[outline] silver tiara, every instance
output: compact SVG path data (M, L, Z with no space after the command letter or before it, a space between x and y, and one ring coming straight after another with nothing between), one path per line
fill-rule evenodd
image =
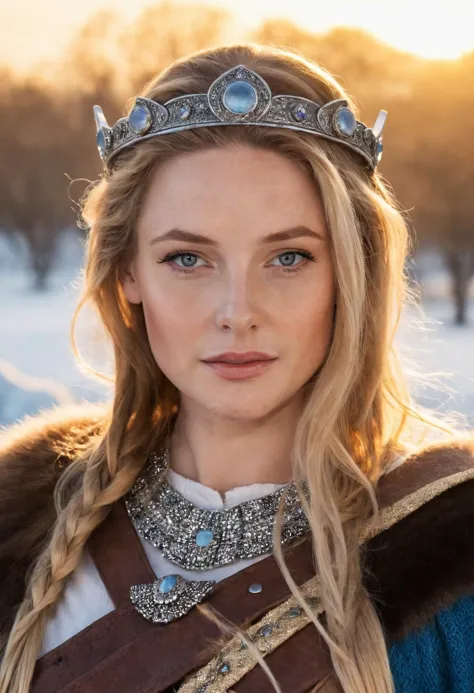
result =
M112 159L119 151L141 140L160 135L195 128L228 125L255 125L309 132L329 140L340 142L362 155L374 170L382 158L382 133L387 115L387 111L381 110L372 128L358 121L344 99L333 100L321 106L308 99L285 95L273 96L267 82L256 73L240 64L224 73L211 84L207 94L191 94L174 98L168 101L164 105L145 97L137 97L127 117L121 117L111 128L107 123L101 107L96 104L93 108L97 130L97 146L105 168L109 167Z

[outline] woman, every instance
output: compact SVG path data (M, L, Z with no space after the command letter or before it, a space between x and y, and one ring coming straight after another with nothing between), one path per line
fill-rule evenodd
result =
M382 151L383 110L372 129L355 120L352 101L332 77L317 66L288 52L252 45L217 47L177 61L149 84L128 115L111 128L96 106L97 139L105 174L85 200L83 215L90 228L84 295L78 308L92 300L112 341L115 355L115 387L112 407L48 413L18 425L3 435L1 547L3 660L0 672L0 693L59 691L320 691L370 692L471 691L474 678L473 445L466 437L429 445L415 444L413 429L438 426L411 405L391 343L404 297L405 222L376 170Z

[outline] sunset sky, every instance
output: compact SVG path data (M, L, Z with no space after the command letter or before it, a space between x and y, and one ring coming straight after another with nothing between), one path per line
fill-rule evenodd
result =
M423 57L440 58L455 58L474 49L474 0L364 0L302 0L298 3L287 0L212 0L208 3L230 9L236 16L236 29L254 28L266 17L285 17L311 31L322 32L336 25L346 25L364 28L390 44ZM155 0L25 0L0 0L0 63L9 63L19 70L26 70L39 61L58 58L67 45L74 32L95 11L111 7L130 20L147 6L157 4Z

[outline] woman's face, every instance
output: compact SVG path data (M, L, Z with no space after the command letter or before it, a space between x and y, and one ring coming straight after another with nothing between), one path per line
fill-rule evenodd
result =
M159 367L181 393L181 403L193 407L201 407L225 418L250 420L264 417L301 399L302 387L320 366L329 345L333 319L334 283L329 240L322 203L311 181L295 164L276 152L247 146L211 149L177 157L155 173L152 179L137 223L138 243L137 253L122 284L129 302L142 303L151 349ZM236 352L261 351L275 358L263 368L245 372L243 378L202 361L228 351Z

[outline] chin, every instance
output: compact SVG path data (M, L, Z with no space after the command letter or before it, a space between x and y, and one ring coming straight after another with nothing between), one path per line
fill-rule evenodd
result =
M239 421L243 423L248 423L261 421L271 414L271 409L251 410L249 408L223 407L221 408L214 408L211 410L213 416L230 421Z
M247 393L240 393L236 390L224 394L211 389L205 389L206 397L202 398L202 390L199 398L192 398L200 402L201 406L209 411L214 415L222 418L245 421L252 421L263 419L271 414L283 404L284 399L274 397L270 397L267 388L260 386Z

